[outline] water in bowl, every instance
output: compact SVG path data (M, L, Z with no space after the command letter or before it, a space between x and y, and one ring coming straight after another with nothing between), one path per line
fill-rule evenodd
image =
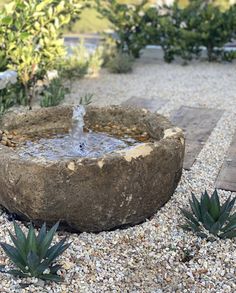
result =
M42 138L37 141L26 141L25 144L18 148L18 154L24 158L35 158L53 160L82 157L93 158L98 158L105 154L109 153L129 147L138 143L135 139L129 138L118 139L105 133L93 132L94 131L86 132L83 131L84 123L85 108L81 105L74 108L72 120L72 128L69 134L63 135L58 135L51 138Z

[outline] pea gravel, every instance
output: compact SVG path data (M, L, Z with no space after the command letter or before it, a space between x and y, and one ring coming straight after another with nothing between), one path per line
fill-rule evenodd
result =
M68 98L67 103L76 103L81 95L88 93L95 93L95 103L100 105L111 104L118 104L133 96L149 98L164 98L170 100L159 112L169 116L171 111L182 105L197 106L224 109L225 111L190 171L184 171L181 181L170 201L150 219L144 223L127 229L95 234L83 233L79 235L59 232L56 237L56 241L65 235L69 235L72 244L59 260L64 265L61 273L66 279L60 284L48 283L35 279L22 280L0 273L0 292L53 292L94 293L113 292L132 293L141 292L150 293L173 292L236 292L236 240L218 240L214 242L208 242L182 230L179 226L183 219L178 208L187 206L191 191L198 195L206 188L212 193L214 186L214 182L230 144L236 125L236 64L211 64L204 62L192 63L186 67L176 63L170 65L144 56L136 65L133 73L125 75L112 75L103 71L100 76L94 79L85 79L74 84L74 93ZM12 230L12 223L8 221L6 214L2 213L0 217L0 237L1 241L11 242L7 234L7 229ZM9 262L1 250L0 255L0 264L10 266ZM222 200L232 193L220 190L220 196Z

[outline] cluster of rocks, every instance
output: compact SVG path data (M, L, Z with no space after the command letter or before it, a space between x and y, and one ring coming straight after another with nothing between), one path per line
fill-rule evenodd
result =
M7 130L0 130L0 144L4 145L5 146L12 147L16 147L16 142L14 140L14 134L9 133Z
M94 131L101 132L105 132L113 136L122 137L130 137L136 140L141 142L145 142L149 140L150 138L149 134L146 132L141 130L136 127L129 128L122 125L115 124L111 122L105 126L97 124L92 127L93 132Z

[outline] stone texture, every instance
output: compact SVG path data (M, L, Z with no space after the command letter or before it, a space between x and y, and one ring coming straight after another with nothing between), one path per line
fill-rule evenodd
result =
M186 144L184 162L184 169L190 170L200 152L223 113L223 111L218 109L214 109L194 107L181 106L177 111L173 111L170 119L171 119L172 123L177 126L182 128L186 136Z
M151 216L162 206L167 202L173 193L181 177L184 152L184 140L182 131L178 128L173 127L167 119L160 115L151 113L145 110L117 107L113 106L105 108L88 107L85 121L87 126L93 125L94 123L103 125L111 122L130 127L137 126L146 130L152 138L149 142L127 149L109 154L97 159L89 158L65 160L53 162L45 160L23 159L18 156L17 152L4 146L0 146L0 203L10 211L18 214L36 222L41 221L54 222L59 219L77 231L94 231L109 230L117 227L136 224ZM32 111L21 114L10 113L0 122L0 128L21 132L32 131L54 128L65 129L70 126L72 108L68 106Z
M226 157L216 180L216 188L232 191L236 191L236 133L235 133L232 140L231 144Z
M121 104L124 106L131 106L140 108L144 108L152 112L156 112L168 102L168 100L160 98L153 98L149 99L138 97L131 97L126 101Z

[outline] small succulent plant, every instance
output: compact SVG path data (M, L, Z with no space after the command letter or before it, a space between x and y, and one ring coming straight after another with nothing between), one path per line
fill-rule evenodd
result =
M218 194L216 189L210 197L206 191L201 195L200 202L192 192L192 199L190 199L191 212L185 209L181 209L186 221L186 223L181 227L186 230L195 232L200 236L204 238L209 238L209 234L222 239L231 238L236 237L236 213L230 215L232 209L234 205L236 198L231 199L230 196L221 206Z
M80 97L80 99L79 104L85 106L86 106L92 103L93 95L93 94L86 93L85 95Z
M61 277L57 273L61 266L54 263L56 258L60 255L69 247L70 243L66 243L66 238L64 238L59 242L51 246L54 235L59 225L59 222L54 225L47 233L46 228L46 224L44 223L41 228L37 236L31 222L27 235L25 235L19 226L14 222L15 235L9 232L11 239L14 244L14 247L6 243L0 243L2 248L10 259L15 265L18 269L13 269L6 272L15 276L24 277L34 277L39 278L43 280L57 281L61 281Z

